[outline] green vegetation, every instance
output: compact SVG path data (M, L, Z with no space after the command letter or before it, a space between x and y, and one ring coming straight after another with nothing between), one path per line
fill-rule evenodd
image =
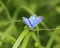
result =
M0 0L0 48L60 48L60 0ZM44 18L43 22L40 23L35 29L36 30L31 31L28 26L27 26L23 23L22 18L23 16L28 18L32 15L43 16Z

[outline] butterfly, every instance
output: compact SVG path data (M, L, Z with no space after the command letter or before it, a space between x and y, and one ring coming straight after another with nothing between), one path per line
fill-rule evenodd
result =
M29 17L31 18L27 19L26 17L22 17L24 23L29 26L30 29L32 29L40 23L42 22L43 18L44 17L40 16L33 15Z

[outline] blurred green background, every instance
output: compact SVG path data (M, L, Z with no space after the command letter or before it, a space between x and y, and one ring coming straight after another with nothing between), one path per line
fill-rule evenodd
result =
M0 0L0 48L60 48L60 0ZM26 26L25 28L25 25L22 20L22 18L23 16L28 18L32 15L36 14L38 16L43 16L44 18L43 22L37 26L39 26L39 29L55 29L53 30L40 30L39 33L39 41L36 41L38 37L36 36L38 36L36 32L34 32L28 31L29 29L28 30ZM27 31L29 32L30 33L26 34L23 32L28 32ZM33 35L32 36L32 37L29 36ZM24 30L26 29L26 31ZM19 37L21 38L18 38Z

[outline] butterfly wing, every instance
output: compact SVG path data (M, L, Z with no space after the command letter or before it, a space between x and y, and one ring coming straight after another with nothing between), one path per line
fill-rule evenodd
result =
M37 25L43 20L43 17L41 16L38 17L34 15L32 16L28 19L24 17L23 18L23 22L31 28L29 29L32 29Z
M30 22L33 27L33 25L34 24L36 17L36 15L32 15L29 19Z
M34 23L34 27L40 23L41 21L42 23L43 18L44 17L40 16L38 17L37 17Z
M32 27L29 20L27 18L23 17L22 18L24 23L30 27L31 29Z

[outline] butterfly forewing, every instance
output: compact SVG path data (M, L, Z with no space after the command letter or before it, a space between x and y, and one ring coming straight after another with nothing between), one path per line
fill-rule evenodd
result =
M21 18L23 18L23 22L27 25L30 25L29 20L27 18L23 17Z
M27 18L23 17L23 22L31 28L32 28L31 24L29 20Z

